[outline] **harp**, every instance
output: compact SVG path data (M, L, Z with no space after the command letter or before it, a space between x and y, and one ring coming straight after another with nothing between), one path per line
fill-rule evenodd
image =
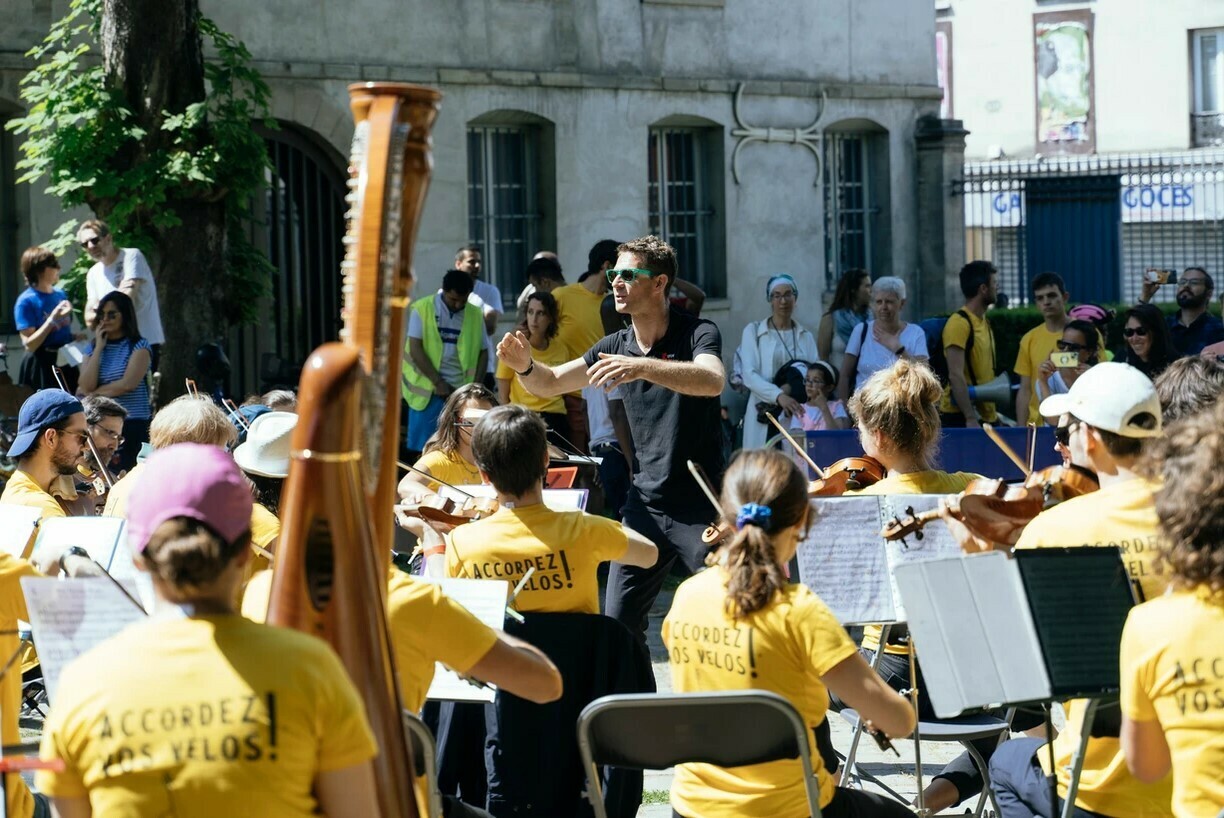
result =
M343 283L342 342L325 344L313 352L304 365L299 392L299 422L292 439L292 459L281 502L282 532L274 571L267 622L319 635L335 648L362 697L380 749L374 761L379 813L382 818L416 818L417 810L386 621L386 578L392 546L400 404L399 386L405 314L412 282L411 252L431 171L430 132L441 96L436 90L397 83L362 83L348 87L356 124L351 155Z

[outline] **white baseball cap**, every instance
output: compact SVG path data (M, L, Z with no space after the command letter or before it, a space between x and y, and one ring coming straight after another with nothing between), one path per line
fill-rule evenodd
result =
M1161 406L1152 381L1135 367L1119 362L1104 362L1091 367L1078 378L1067 393L1053 395L1040 402L1039 411L1043 417L1058 417L1064 414L1070 414L1092 427L1130 438L1159 437L1162 433L1162 417ZM1136 420L1145 413L1154 417L1155 423L1150 429Z

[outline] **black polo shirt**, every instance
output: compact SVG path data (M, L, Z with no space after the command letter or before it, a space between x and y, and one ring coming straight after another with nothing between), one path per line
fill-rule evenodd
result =
M1224 322L1205 311L1188 326L1180 322L1181 311L1166 316L1174 349L1182 356L1198 355L1205 347L1224 340Z
M687 396L643 379L620 386L623 403L631 429L635 451L634 485L642 501L649 507L663 511L688 511L706 515L710 513L709 504L687 468L687 459L699 463L718 489L725 466L723 455L719 397ZM693 361L698 354L710 354L721 359L721 335L715 323L671 307L667 332L647 353L646 357L687 362ZM598 361L600 353L644 357L633 331L630 327L602 338L583 357L589 367Z

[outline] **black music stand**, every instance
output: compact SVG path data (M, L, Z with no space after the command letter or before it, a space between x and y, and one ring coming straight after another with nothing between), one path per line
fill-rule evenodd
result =
M1121 633L1135 596L1118 548L1084 547L1019 550L1012 561L999 552L900 565L893 574L904 603L913 640L922 644L924 674L928 693L937 715L950 718L971 709L1081 698L1088 699L1079 745L1073 756L1070 781L1063 809L1064 817L1071 814L1092 723L1100 698L1118 693L1120 676L1118 662Z

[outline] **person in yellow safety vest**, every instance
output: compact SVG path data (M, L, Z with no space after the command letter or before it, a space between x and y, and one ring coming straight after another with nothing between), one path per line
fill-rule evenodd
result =
M481 309L467 302L473 289L473 280L466 272L452 269L445 274L440 291L432 298L418 300L411 307L401 382L403 397L408 407L408 429L406 447L411 452L419 452L436 429L438 417L446 398L454 389L477 380L487 369L486 331Z

